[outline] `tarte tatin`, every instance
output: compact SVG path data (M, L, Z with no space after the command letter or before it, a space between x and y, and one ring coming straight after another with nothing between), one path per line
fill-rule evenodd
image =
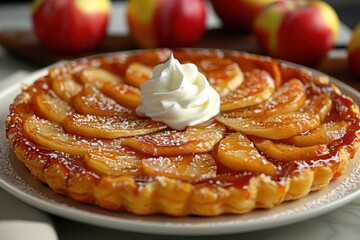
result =
M54 191L81 202L98 205L102 208L117 211L126 211L141 215L160 213L175 216L197 215L214 216L227 213L240 214L259 208L272 208L282 202L301 198L328 185L330 181L342 175L359 148L360 119L358 106L329 81L329 77L315 75L304 68L282 63L270 58L246 53L204 49L186 50L155 49L115 53L91 57L73 61L49 69L48 74L22 90L10 107L10 113L6 120L6 134L17 156L25 165L34 177L47 185ZM167 124L139 115L135 111L141 103L140 85L152 76L154 67L167 61L171 54L183 64L194 63L220 97L220 113L203 123L177 130L170 128Z

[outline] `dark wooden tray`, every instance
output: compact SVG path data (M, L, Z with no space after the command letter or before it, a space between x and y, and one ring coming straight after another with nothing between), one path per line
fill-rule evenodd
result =
M14 57L35 66L45 66L60 60L67 60L101 53L112 52L134 49L136 48L129 36L112 35L106 37L98 48L94 51L78 54L60 54L51 52L41 46L38 42L33 32L26 30L8 30L6 31L0 31L0 43L7 52ZM210 30L205 33L203 37L194 47L216 48L227 49L231 49L257 53L258 51L254 39L248 35L239 35L220 29Z
M0 43L8 54L16 58L33 66L40 67L46 66L61 60L68 60L96 54L136 49L136 48L129 36L112 35L106 37L97 50L80 54L59 54L48 51L39 44L33 32L28 30L8 30L6 31L0 31ZM194 47L209 48L229 49L254 53L261 53L257 47L255 39L250 35L244 35L238 34L221 29L214 29L206 32L203 37ZM340 80L345 82L356 89L360 90L360 79L356 79L349 71L346 58L340 57L338 58L326 58L324 61L314 68L330 75Z

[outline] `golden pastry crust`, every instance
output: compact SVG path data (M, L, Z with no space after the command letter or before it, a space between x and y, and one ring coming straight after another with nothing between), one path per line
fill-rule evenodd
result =
M127 211L142 215L160 213L175 216L197 215L214 216L226 213L241 214L257 208L271 208L285 201L301 198L309 193L326 187L330 181L342 175L359 147L360 120L358 107L351 99L345 96L323 76L314 76L305 69L280 64L273 59L243 53L214 50L176 50L163 49L113 54L79 60L49 70L49 74L23 90L10 107L10 113L6 121L6 134L14 149L16 155L37 179L55 191L78 201L97 205L103 208L118 211ZM221 93L223 107L220 115L207 123L180 131L168 129L164 124L137 117L133 110L139 103L140 96L139 85L148 79L151 68L167 59L171 52L182 62L194 62L206 76L215 89Z

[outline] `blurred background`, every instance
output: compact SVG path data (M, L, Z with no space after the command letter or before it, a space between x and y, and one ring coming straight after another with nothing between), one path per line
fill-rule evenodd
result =
M336 10L341 20L345 23L351 28L353 28L360 20L360 1L358 0L324 0L327 2L331 4ZM1 8L1 4L5 4L28 3L32 1L30 0L0 0L0 6ZM124 1L126 0L112 0L112 2L119 2Z
M127 21L127 1L123 0L112 0L113 5L110 14L109 23L106 32L106 36L97 49L83 52L82 54L56 53L45 48L39 42L35 34L31 16L31 11L32 1L28 0L0 0L0 61L7 60L2 64L6 65L10 61L15 60L34 67L38 67L45 66L63 59L71 59L93 54L105 52L112 52L144 47L154 47L145 43L138 44L134 39L134 35L130 30L130 26ZM256 40L254 35L250 32L244 33L223 28L223 22L214 8L211 0L205 0L207 15L205 19L205 32L195 43L186 45L178 44L181 47L193 47L216 48L230 49L244 51L261 54L266 54L273 57L280 58L263 51ZM340 33L335 45L335 50L346 49L350 40L352 31L357 24L360 23L360 0L324 0L335 10L339 17L341 22ZM0 77L9 74L7 68L3 68ZM137 7L138 14L145 9L142 5ZM159 46L155 44L155 47L172 47L165 44ZM136 26L135 30L142 31L140 26ZM195 1L189 0L189 3L194 4ZM298 62L307 65L313 65L308 63ZM330 25L329 21L325 20L326 24ZM171 32L174 26L170 26ZM162 23L168 21L163 19ZM343 55L348 53L342 51ZM146 30L148 26L142 28ZM190 27L188 24L186 30ZM162 25L158 28L164 28ZM195 33L186 33L187 35ZM304 38L303 42L308 40ZM142 34L139 38L143 38Z

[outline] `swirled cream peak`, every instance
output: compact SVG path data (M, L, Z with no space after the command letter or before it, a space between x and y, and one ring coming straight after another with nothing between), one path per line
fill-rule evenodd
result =
M156 66L153 70L153 75L150 80L141 84L141 94L142 92L141 104L136 110L137 114L141 116L145 116L149 117L155 121L163 122L171 128L178 130L182 130L189 126L196 125L205 122L219 113L220 109L220 98L216 90L212 88L204 75L198 71L197 66L191 63L182 64L171 55L168 61L162 64Z

